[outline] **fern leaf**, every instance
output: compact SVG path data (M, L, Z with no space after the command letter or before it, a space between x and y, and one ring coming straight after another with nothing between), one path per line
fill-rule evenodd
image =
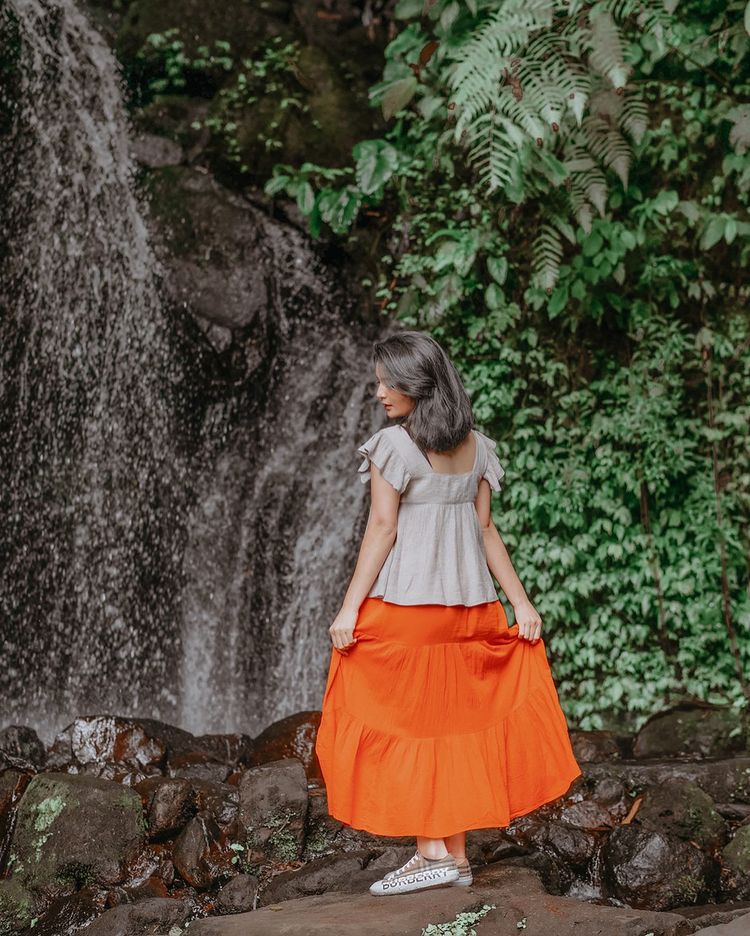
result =
M624 187L627 187L631 153L629 146L618 129L602 118L592 115L588 115L583 122L582 130L591 152L605 167L614 170L621 180Z
M550 223L546 222L541 224L539 233L534 242L532 249L533 262L532 269L533 274L540 284L541 288L549 292L553 289L559 276L559 270L563 255L563 249L560 231Z
M611 14L603 8L590 13L590 60L592 67L607 77L615 88L624 87L631 70L624 60L620 32Z

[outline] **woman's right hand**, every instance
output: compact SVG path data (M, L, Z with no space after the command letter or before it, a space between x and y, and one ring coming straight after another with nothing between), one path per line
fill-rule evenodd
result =
M352 635L358 618L358 611L352 609L342 608L337 615L332 624L329 628L329 632L334 648L343 653L348 653L348 649L356 643L357 638Z

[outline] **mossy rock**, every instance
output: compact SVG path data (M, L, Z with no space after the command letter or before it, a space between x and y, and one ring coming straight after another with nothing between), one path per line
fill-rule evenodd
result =
M748 750L746 719L733 707L697 701L686 701L651 716L638 731L634 744L633 753L636 758L682 755L704 757L718 757L731 755Z
M732 839L724 848L721 855L722 863L722 898L728 900L750 900L750 825L744 825L737 829Z
M29 890L48 899L72 893L89 884L112 885L126 880L128 862L134 858L145 841L146 826L140 796L133 790L115 782L91 776L51 772L34 776L19 802L9 861L11 876Z
M745 825L738 828L733 838L724 848L722 852L722 864L734 871L750 876L750 825Z
M295 758L285 758L248 769L240 777L238 784L240 804L237 833L248 853L250 862L287 862L299 859L302 854L308 808L307 778L301 761Z
M194 150L201 147L202 138L208 135L192 124L200 123L207 115L210 104L206 99L173 94L175 95L160 95L147 105L134 113L132 120L136 129L142 132L166 137L176 142L186 151Z
M369 105L365 85L330 58L322 49L306 46L299 50L293 65L277 92L268 94L258 91L257 99L246 104L238 103L227 115L225 102L219 96L212 102L210 116L217 119L225 116L235 126L233 146L227 146L227 140L215 139L212 149L219 169L231 160L242 172L259 182L270 176L273 166L280 162L298 167L306 161L330 167L338 167L350 164L353 144L374 134L378 115Z
M36 914L35 900L32 895L18 880L12 879L0 880L0 936L14 936L29 925Z
M676 779L648 789L637 815L637 821L644 826L673 833L683 840L696 842L703 847L712 848L723 844L727 837L726 823L714 807L712 798L693 782Z

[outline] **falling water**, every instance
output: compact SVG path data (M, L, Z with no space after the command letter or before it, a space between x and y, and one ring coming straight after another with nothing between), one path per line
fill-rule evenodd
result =
M47 739L77 714L106 711L162 718L194 731L257 731L278 717L319 706L331 648L327 632L354 564L366 493L357 476L356 444L378 427L363 414L373 402L367 340L352 338L351 301L301 233L245 205L247 223L256 225L255 253L244 265L268 283L265 319L233 339L244 369L238 378L202 338L188 304L174 302L167 285L171 271L156 259L158 232L136 191L120 78L112 54L71 0L0 0L0 148L1 292L0 343L0 632L3 656L0 679L3 720L32 724Z
M0 324L0 390L3 520L0 530L3 661L0 685L7 720L30 719L42 728L63 713L106 707L173 715L179 699L168 660L179 651L173 623L180 579L183 458L179 448L174 414L182 373L157 292L157 269L133 187L126 121L117 73L109 50L71 1L4 0L2 22L5 57L15 50L16 87L5 91L5 131L0 152L3 179L13 179L3 198L2 317Z

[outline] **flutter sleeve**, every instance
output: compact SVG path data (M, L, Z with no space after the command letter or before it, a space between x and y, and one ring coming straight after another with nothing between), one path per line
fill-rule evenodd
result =
M384 434L384 430L380 430L373 435L357 449L358 453L364 456L358 470L360 479L364 484L371 480L371 462L376 465L385 479L390 484L400 493L404 492L411 478L401 454L397 451L388 437Z
M486 479L494 491L500 491L505 472L497 456L497 442L477 431L477 433L484 450L484 463L482 477Z

